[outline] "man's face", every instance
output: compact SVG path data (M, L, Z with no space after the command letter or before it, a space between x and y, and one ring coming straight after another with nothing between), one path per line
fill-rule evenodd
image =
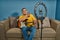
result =
M23 15L26 15L27 14L27 10L25 9L22 10Z

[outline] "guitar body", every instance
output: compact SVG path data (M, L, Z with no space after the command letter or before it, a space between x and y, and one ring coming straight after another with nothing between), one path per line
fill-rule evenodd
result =
M19 20L18 20L17 24L18 28L20 28L21 24Z
M18 28L26 27L24 22L20 22L18 19Z

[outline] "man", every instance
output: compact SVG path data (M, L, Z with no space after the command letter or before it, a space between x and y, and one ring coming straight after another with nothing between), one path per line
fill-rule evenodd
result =
M22 31L24 39L27 40L32 40L32 38L33 38L36 31L37 26L37 22L36 19L32 14L28 13L29 12L25 9L27 8L22 8L22 12L23 16L22 14L19 18L20 24L22 22L26 22L25 26L26 25L27 26L22 27ZM29 36L27 32L28 32L29 30L30 34Z

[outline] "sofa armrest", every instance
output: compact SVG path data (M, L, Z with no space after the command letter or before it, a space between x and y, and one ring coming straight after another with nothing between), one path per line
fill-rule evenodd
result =
M0 40L6 40L6 31L9 30L9 20L7 18L6 20L0 21Z
M56 31L58 29L56 29L59 23L57 20L50 19L50 23L51 27L52 28Z
M56 30L56 40L60 40L60 23L59 23Z
M0 40L5 40L5 36L7 36L5 34L4 25L0 23Z
M7 31L9 28L9 20L7 18L6 20L0 21L0 24L3 24L4 31Z

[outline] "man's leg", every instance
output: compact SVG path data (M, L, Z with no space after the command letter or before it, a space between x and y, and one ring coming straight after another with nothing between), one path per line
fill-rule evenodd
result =
M22 31L24 39L27 40L28 40L28 38L27 27L22 27Z
M32 40L32 39L34 36L36 32L36 28L35 27L31 27L30 30L30 35L28 40Z

